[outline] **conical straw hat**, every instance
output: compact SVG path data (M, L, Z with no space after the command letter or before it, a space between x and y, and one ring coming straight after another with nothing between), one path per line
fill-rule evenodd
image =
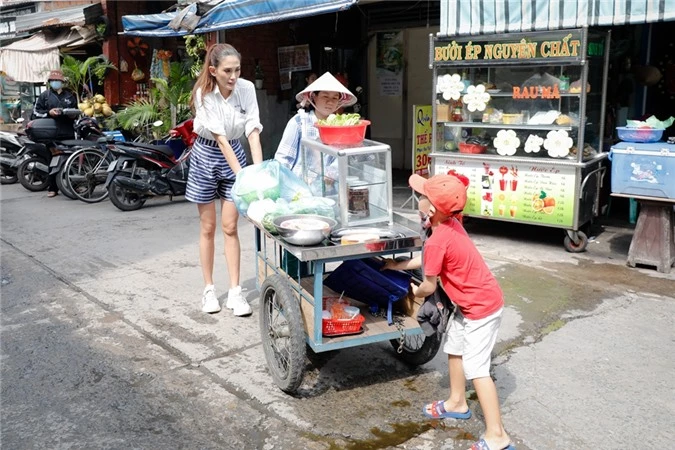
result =
M296 95L296 101L301 102L309 101L310 93L321 91L336 92L341 93L340 106L350 106L356 103L356 97L341 83L329 72L326 72L303 90Z

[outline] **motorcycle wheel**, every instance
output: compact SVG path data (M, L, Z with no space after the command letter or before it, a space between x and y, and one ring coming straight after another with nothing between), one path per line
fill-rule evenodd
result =
M35 192L46 190L49 183L48 177L48 173L42 171L35 168L35 164L40 163L49 166L41 158L35 157L30 157L21 163L18 169L17 174L19 181L23 187L30 191Z
M87 203L93 203L100 202L108 196L108 192L105 188L105 182L107 175L107 169L110 163L102 152L95 148L85 148L77 151L69 158L63 170L66 174L66 183L76 198Z
M0 184L4 185L13 184L17 182L18 180L16 173L12 174L6 173L4 171L0 173Z
M65 170L62 169L59 173L56 179L56 183L59 190L62 193L69 199L76 200L77 198L70 188L67 182L67 178Z
M108 187L109 197L114 206L123 211L132 211L140 209L145 203L146 199L136 193L128 191L115 182L115 178L113 178ZM130 174L122 172L121 176L129 176ZM121 175L117 174L116 177Z

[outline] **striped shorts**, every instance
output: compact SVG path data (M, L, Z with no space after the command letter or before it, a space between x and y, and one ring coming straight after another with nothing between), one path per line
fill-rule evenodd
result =
M190 164L185 198L189 201L202 204L209 203L219 197L227 201L232 201L231 192L236 176L225 159L216 141L209 140L199 137L194 143L190 157ZM242 168L246 166L246 153L239 139L229 141Z

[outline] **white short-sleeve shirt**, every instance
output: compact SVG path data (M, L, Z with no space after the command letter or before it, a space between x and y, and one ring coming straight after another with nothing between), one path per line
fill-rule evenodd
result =
M259 110L257 102L255 88L252 82L239 77L233 91L227 99L223 98L217 86L212 92L205 94L202 102L201 89L197 89L195 101L196 114L194 121L194 131L200 136L209 140L215 140L213 133L224 136L229 140L238 139L244 136L248 136L255 128L261 132L263 128L259 116Z

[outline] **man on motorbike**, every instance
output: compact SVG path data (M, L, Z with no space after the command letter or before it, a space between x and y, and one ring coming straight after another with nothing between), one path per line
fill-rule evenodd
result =
M61 112L65 108L77 108L77 100L74 94L68 90L64 89L65 79L62 71L57 69L50 72L47 80L49 85L47 89L37 98L33 111L33 118L51 118L55 119L60 130L67 132L73 133L73 128L74 120ZM56 180L57 174L50 174L49 178L48 197L53 197L57 195L58 191ZM56 153L55 148L49 147L52 154Z

